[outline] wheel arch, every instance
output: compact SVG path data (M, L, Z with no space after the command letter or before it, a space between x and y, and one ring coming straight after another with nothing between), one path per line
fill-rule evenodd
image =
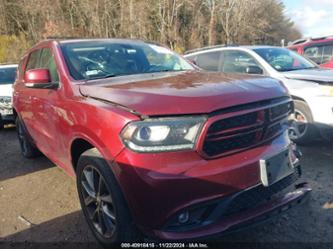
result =
M291 96L293 100L296 100L302 101L306 103L307 103L306 100L298 96L292 95Z
M83 138L75 138L72 142L70 148L71 161L74 172L76 172L77 164L80 157L84 152L90 149L95 148L98 150L91 142Z
M307 99L297 96L293 95L291 95L292 99L295 100L304 102L308 107L310 111L311 116L314 118L314 112L313 107L310 103L309 105L309 101Z
M107 149L108 147L103 142L103 141L93 134L88 135L89 133L87 132L85 133L76 133L73 138L71 142L69 147L70 149L69 153L70 159L70 163L75 174L76 172L77 164L81 155L86 151L95 148L102 158L107 161L111 168L111 166L113 161L116 155Z

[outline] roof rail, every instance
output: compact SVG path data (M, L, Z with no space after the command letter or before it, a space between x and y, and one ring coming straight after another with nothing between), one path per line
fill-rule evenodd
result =
M333 35L326 35L326 36L310 37L303 38L290 42L290 45L294 45L310 41L312 40L313 41L320 40L328 38L333 38Z
M72 36L74 37L59 36L49 36L45 38L48 40L57 40L72 39L88 39L83 37L78 37Z
M298 39L296 40L291 42L290 45L294 45L306 42L312 39L309 37L305 38Z
M314 37L310 39L312 40L320 40L333 37L333 35L327 35L326 36Z
M79 37L72 36L74 37L69 37L63 36L65 37L59 36L49 36L45 38L48 40L75 40L79 39L81 40L100 39L104 40L103 39L107 40L111 39L116 40L124 40L141 41L147 43L148 43L160 46L166 46L166 45L153 41L146 40L142 40L137 38L122 38L100 37Z
M188 54L196 52L203 51L216 48L231 47L235 47L239 45L235 44L231 44L227 45L225 44L221 44L219 45L208 46L204 47L195 49L186 51L187 52L184 52L185 55Z

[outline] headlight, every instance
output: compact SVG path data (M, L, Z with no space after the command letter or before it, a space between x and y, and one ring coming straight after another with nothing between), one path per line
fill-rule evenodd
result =
M142 121L133 122L126 126L122 132L121 137L123 141L131 150L139 152L150 152L169 151L180 150L193 149L196 143L199 134L206 119L205 117L194 117L192 118L171 118L149 119Z

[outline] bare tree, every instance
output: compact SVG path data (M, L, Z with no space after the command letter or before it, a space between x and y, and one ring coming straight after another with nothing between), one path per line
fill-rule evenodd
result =
M289 40L299 38L301 34L293 24L284 14L284 6L280 0L134 0L22 0L18 1L10 0L0 0L0 44L4 52L0 52L0 61L18 59L25 47L49 36L109 37L135 38L154 41L164 44L179 52L198 47L220 43L260 44L280 44L281 39ZM15 44L17 53L13 53L11 44ZM7 56L5 51L11 51L12 56Z

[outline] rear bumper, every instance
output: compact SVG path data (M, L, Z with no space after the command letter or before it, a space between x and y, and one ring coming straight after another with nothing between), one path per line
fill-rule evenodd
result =
M278 198L276 198L271 201L251 209L228 216L222 217L215 223L209 226L202 227L202 228L184 232L170 232L158 230L154 230L154 236L162 240L179 240L202 239L207 239L239 230L258 224L273 218L295 206L304 202L307 198L312 190L307 184L302 184L300 185L296 185L294 190L286 193Z

